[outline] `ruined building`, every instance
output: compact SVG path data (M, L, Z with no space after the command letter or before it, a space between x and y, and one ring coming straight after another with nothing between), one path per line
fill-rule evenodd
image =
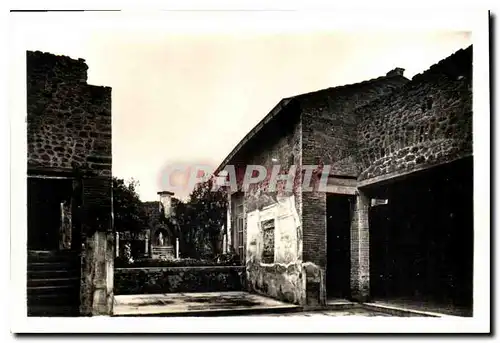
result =
M111 88L87 84L87 66L83 59L74 60L68 57L28 51L27 55L27 140L28 232L27 295L28 315L91 315L111 313L113 301L113 258L112 193L111 170L112 166L111 119Z
M149 220L149 229L151 240L150 256L154 259L169 259L177 257L176 244L176 230L174 225L170 220L172 213L172 209L171 200L174 193L167 191L162 191L158 192L161 201L148 202L143 204L146 206Z
M249 165L261 165L270 170L275 163L288 170L293 164L301 170L292 191L279 193L266 191L268 179L245 191L229 192L228 243L245 259L248 290L305 306L322 306L335 299L347 299L361 301L387 299L448 304L472 311L473 220L472 211L472 46L457 52L409 80L403 76L403 70L399 67L382 77L359 83L326 89L281 100L257 126L251 130L225 159L217 171L233 164L238 171ZM306 165L330 166L326 191L310 190L300 181Z
M132 257L138 257L158 259L172 259L177 257L177 231L176 226L172 218L172 209L171 200L174 193L166 191L157 192L161 201L148 201L141 203L147 219L147 225L141 231L137 232L124 231L116 233L116 256L125 256L126 244L130 244Z

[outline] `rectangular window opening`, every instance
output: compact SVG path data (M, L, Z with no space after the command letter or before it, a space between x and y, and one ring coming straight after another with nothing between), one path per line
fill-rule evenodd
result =
M262 262L265 263L274 263L274 259L275 237L275 223L274 219L261 222L262 232L264 245L263 243Z

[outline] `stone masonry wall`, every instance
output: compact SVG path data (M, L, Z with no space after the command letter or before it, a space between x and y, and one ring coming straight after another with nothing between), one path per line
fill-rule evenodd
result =
M422 74L416 76L404 87L389 96L381 98L366 106L358 109L356 113L360 121L358 128L359 152L358 160L361 167L359 180L365 180L386 175L395 175L405 173L454 160L472 154L472 46L464 50L461 50L433 66Z
M303 152L304 164L323 164L332 166L332 173L343 176L357 176L359 169L356 163L357 140L356 131L356 118L353 111L359 107L367 104L378 97L386 95L405 84L408 80L400 74L392 75L386 76L356 84L333 88L298 96L296 100L300 102L303 125Z
M129 294L147 294L170 293L195 292L208 292L241 291L245 286L245 272L244 267L239 266L215 267L206 266L208 267L161 267L139 268L118 268L114 270L114 292L116 295Z
M299 96L302 118L303 146L303 164L322 165L332 165L331 173L341 176L356 177L359 172L359 166L356 158L358 141L356 133L357 121L354 112L356 108L364 105L381 96L389 94L396 89L404 85L408 80L401 75L402 69L397 69L394 73L390 72L387 76L352 85L334 88ZM313 306L326 302L325 281L326 251L326 196L324 192L315 191L313 192L303 192L303 258L306 263L307 281L307 304Z
M276 191L272 192L267 189L273 165L277 164L281 165L281 170L287 173L291 165L295 165L300 168L302 161L300 116L296 108L291 104L285 109L286 115L267 124L246 148L242 155L235 156L234 160L245 161L246 165L261 165L267 168L267 178L249 189L244 196L245 229L246 237L246 256L247 286L249 291L260 293L291 303L302 304L304 300L304 289L302 273L302 227L300 220L302 213L302 203L301 190L297 181L301 175L297 172L292 192L280 188L285 184L280 182ZM273 243L263 241L272 238L268 234L264 237L262 223L265 221L274 221L274 252L273 262L263 261L263 248Z
M46 53L27 51L27 89L28 165L29 169L36 168L41 168L64 171L70 171L76 167L94 171L96 175L111 176L111 88L90 85L86 84L88 68L83 59L76 60L63 56L57 56Z
M72 200L78 210L74 214L74 232L80 233L81 248L75 247L81 254L80 315L108 315L112 313L113 299L113 283L114 239L112 223L112 191L111 172L112 168L111 115L111 88L87 85L87 66L83 59L74 60L68 57L39 52L27 51L27 119L28 173L35 172L39 175L54 173L63 173L67 176L75 178Z

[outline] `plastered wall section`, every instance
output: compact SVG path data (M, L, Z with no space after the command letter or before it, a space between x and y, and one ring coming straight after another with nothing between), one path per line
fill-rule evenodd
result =
M301 222L302 208L302 197L300 185L300 172L295 173L292 179L291 190L286 190L284 181L278 183L275 191L269 189L270 177L273 165L279 164L282 171L288 175L290 166L295 165L296 171L301 169L302 161L302 140L300 115L292 105L286 109L287 113L278 120L269 123L247 147L245 157L239 156L235 158L249 165L253 164L265 166L268 171L266 179L254 185L244 193L244 207L245 223L247 290L258 293L291 303L301 304L305 301L304 292L304 281L302 267L302 226ZM273 247L273 256L271 260L263 258L264 247ZM274 225L271 236L269 232L264 236L263 222L270 222Z

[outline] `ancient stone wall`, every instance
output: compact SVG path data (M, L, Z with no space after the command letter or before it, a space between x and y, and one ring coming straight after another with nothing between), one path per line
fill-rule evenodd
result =
M358 160L361 168L358 180L366 180L384 176L391 177L451 161L472 154L472 46L464 50L461 50L433 66L425 72L416 76L404 87L386 97L381 98L355 111L360 121L358 128L359 151Z
M248 290L270 296L274 298L293 303L300 304L304 303L304 289L302 273L302 227L300 218L302 214L302 195L299 181L301 177L300 168L302 164L301 135L301 127L300 116L295 106L291 105L284 109L287 113L278 120L274 120L268 123L234 160L245 161L245 165L257 165L264 166L267 170L267 176L265 180L254 185L245 192L244 199L245 228L246 240L246 266ZM280 165L282 173L288 174L291 166L295 165L298 171L292 178L292 190L285 190L285 181L279 182L275 191L269 189L271 173L274 165Z
M90 85L86 84L88 67L82 59L76 60L63 56L57 56L47 53L27 51L27 91L28 169L38 168L62 171L70 171L76 168L94 171L96 175L111 176L111 88Z
M298 99L302 115L303 149L303 163L314 165L331 165L331 173L340 176L356 177L359 172L359 166L357 162L357 119L354 112L358 108L381 96L389 94L396 89L404 85L408 80L402 76L402 69L397 69L386 76L356 84L328 89L313 93L301 95ZM326 193L318 191L303 193L303 256L307 282L307 305L314 306L322 304L326 301L325 282L326 250Z
M232 163L263 165L269 170L277 163L283 166L331 165L330 175L351 179L359 185L381 176L395 177L399 173L405 173L470 155L472 151L471 62L472 52L470 48L456 53L410 81L402 76L403 69L397 68L383 77L352 85L334 88L293 97L278 116L263 126L257 134L241 148ZM326 298L324 287L326 258L326 197L324 192L305 192L298 184L293 192L277 194L266 192L267 179L245 192L244 208L246 219L247 249L247 281L251 290L289 301L312 306L325 303ZM363 297L368 291L368 250L355 246L368 244L366 207L367 200L359 193L351 230L356 234L352 238L352 257L357 260L353 265L351 285L356 296ZM269 241L270 233L262 228L271 225L268 221L285 208L292 197L296 207L290 209L290 213L297 212L299 223L297 227L297 262L285 264L277 263L280 258L276 219L274 242ZM272 258L275 263L263 263Z
M72 200L74 210L73 231L80 236L78 240L83 246L73 248L81 253L81 266L80 315L108 315L112 313L113 297L113 283L114 239L112 223L112 191L111 172L112 168L111 115L111 88L87 85L87 66L83 59L75 60L68 57L39 52L27 51L27 118L28 172L41 176L56 173L75 179Z
M245 268L240 266L206 266L204 267L161 267L139 268L117 268L114 272L114 292L116 295L129 294L148 294L169 293L192 292L213 292L236 291L242 291L245 286Z
M300 104L302 114L303 136L303 154L304 164L323 164L332 166L332 173L343 176L357 176L359 169L356 162L357 141L356 128L357 123L354 110L381 96L386 95L405 84L408 80L399 73L391 76L386 76L356 84L333 88L298 96L296 99Z

